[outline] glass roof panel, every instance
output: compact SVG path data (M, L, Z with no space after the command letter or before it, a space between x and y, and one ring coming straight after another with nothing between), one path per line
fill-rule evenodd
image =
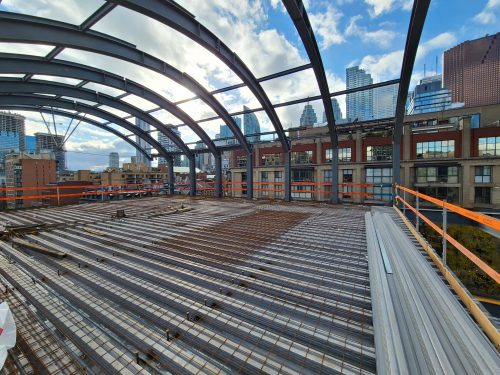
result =
M101 105L100 104L99 109L113 114L121 118L123 118L129 116L130 114L126 112L122 111L106 105Z
M37 56L45 56L54 48L53 46L33 44L16 43L12 43L0 42L0 53L6 53L25 54Z
M165 124L171 124L175 125L176 124L180 124L181 122L180 120L169 112L163 109L149 113L151 115L160 121Z
M180 104L179 107L189 114L195 121L198 119L203 119L213 117L217 114L206 104L200 99L195 99L197 100L190 101L186 103Z
M60 98L64 99L69 100L73 102L79 102L88 105L93 106L97 103L94 101L90 101L78 98L76 98L68 96L63 96Z
M8 11L36 16L74 24L80 24L105 2L101 0L87 0L83 1L75 0L56 1L36 0L3 0L0 9Z
M0 76L1 77L19 78L23 78L24 76L24 74L11 74L1 73Z

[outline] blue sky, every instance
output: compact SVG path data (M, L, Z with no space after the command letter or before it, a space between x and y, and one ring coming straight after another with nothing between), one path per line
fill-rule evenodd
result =
M320 47L331 91L345 89L345 67L359 64L372 74L375 82L399 77L412 0L309 0L304 1ZM243 59L257 77L307 63L308 59L293 25L279 0L179 0L180 4L190 11ZM208 52L176 31L129 10L118 7L92 28L132 42L139 48L160 58L194 77L209 90L239 82L238 78L221 62ZM438 71L441 72L441 56L443 51L463 41L498 32L500 21L500 0L433 0L426 20L412 80L413 85L422 77L425 62L428 74L435 71L435 56L439 59ZM112 151L118 151L124 162L135 150L123 141L89 125L81 125L68 142L68 165L71 169L88 168L100 169L107 165L107 155ZM189 92L166 78L142 68L110 58L66 48L57 58L85 64L117 73L147 86L173 101L192 96ZM79 24L104 2L100 0L64 0L3 0L0 9L19 12ZM312 71L308 70L262 84L273 104L316 94L318 90ZM243 105L253 108L261 106L248 89L239 89L215 96L232 112L241 110ZM0 43L0 52L6 52L45 55L52 47ZM284 128L297 125L303 105L276 109ZM213 116L213 111L199 100L180 106L196 119ZM26 112L28 133L45 130L39 114ZM154 106L132 95L124 100L143 109L149 109ZM212 138L218 132L221 122L217 120L202 125ZM164 111L152 114L165 123L178 124L178 120ZM198 138L188 127L180 127L182 137L187 142L195 142ZM271 130L271 125L266 115L259 111L258 116L263 131ZM56 122L63 131L70 120L58 116ZM323 111L320 101L311 102L321 120ZM118 94L98 85L88 84L86 88ZM35 77L70 83L77 83L52 77ZM339 101L344 113L345 98L339 97Z

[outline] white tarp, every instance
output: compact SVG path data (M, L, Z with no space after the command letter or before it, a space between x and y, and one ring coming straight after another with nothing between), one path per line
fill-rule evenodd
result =
M6 302L0 304L0 369L2 369L6 359L7 355L7 350L15 346L16 340L16 326L11 312Z

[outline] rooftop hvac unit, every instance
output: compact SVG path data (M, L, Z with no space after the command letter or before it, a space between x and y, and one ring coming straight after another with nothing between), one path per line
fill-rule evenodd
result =
M7 357L7 350L15 346L16 342L16 326L11 312L6 302L0 304L0 369L3 368L5 361Z

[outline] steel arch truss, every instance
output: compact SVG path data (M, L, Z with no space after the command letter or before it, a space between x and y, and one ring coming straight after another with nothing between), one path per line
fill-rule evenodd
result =
M137 143L128 137L109 126L81 115L65 111L55 108L51 108L43 107L32 105L0 105L0 108L9 110L42 112L49 114L53 114L65 117L72 118L99 128L116 136L120 138L129 144L140 152L149 160L153 159L149 153Z
M262 106L274 127L285 153L290 151L290 144L285 134L281 123L267 95L257 79L236 53L232 51L214 34L207 28L196 20L194 16L172 1L154 0L106 0L110 3L117 4L135 11L158 21L176 30L207 49L220 59L234 72L238 75L255 96Z
M170 101L144 86L133 81L107 71L98 69L84 65L56 59L48 61L45 58L27 55L0 53L0 73L31 73L72 78L95 83L118 89L145 99L157 105L183 121L207 146L211 153L217 153L218 151L213 141L203 129L185 112Z
M4 78L0 78L0 92L5 93L38 94L36 93L53 94L59 96L65 96L93 102L111 107L130 114L148 123L173 140L185 154L190 155L191 152L178 135L155 118L149 114L125 102L108 95L80 87L65 84L42 80L35 80L25 81L21 79Z
M31 106L45 106L75 111L84 113L104 119L128 130L144 140L159 152L160 155L166 158L170 158L171 156L169 152L157 141L151 137L151 135L138 127L104 110L88 105L71 101L65 99L49 97L42 95L13 95L4 93L0 95L0 106L24 105Z
M217 113L229 127L246 152L252 152L250 147L239 127L223 106L202 86L196 80L163 61L138 49L133 45L125 41L91 30L83 33L78 26L70 24L37 17L7 12L0 12L0 20L2 24L0 31L0 41L54 45L89 51L109 56L144 67L161 74L183 86L197 95Z

